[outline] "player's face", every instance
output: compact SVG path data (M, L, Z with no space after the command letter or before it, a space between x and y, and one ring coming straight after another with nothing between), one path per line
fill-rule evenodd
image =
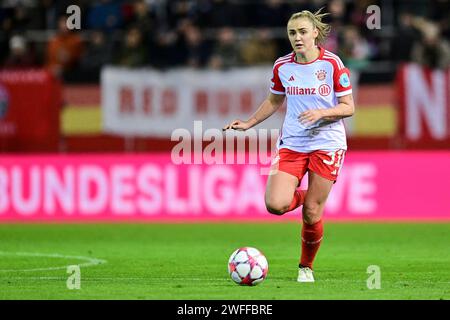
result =
M308 51L314 48L315 44L315 40L318 36L318 32L309 19L305 18L299 18L289 21L287 26L287 30L290 42L292 47L296 53L304 54Z

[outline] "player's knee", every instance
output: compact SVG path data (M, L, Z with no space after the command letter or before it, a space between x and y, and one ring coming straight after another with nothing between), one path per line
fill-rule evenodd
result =
M309 215L314 215L318 213L320 209L320 205L318 202L312 201L306 201L303 206L303 212Z
M266 199L265 203L266 207L266 208L271 214L280 215L284 214L287 210L289 207L289 205L287 205L281 201L277 200Z
M321 216L322 207L320 203L313 201L308 201L304 203L303 208L303 219L306 223L310 224L314 224L316 222L320 220Z

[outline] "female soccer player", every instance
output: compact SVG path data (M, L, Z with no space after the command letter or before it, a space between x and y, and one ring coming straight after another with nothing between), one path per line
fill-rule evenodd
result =
M342 119L354 115L354 106L348 68L346 69L339 57L319 46L326 38L330 30L330 26L322 22L323 15L318 10L315 14L305 10L292 15L287 24L287 32L293 51L275 61L269 95L248 121L236 119L222 129L246 130L262 122L274 113L287 98L287 109L285 118L277 144L278 152L272 163L273 167L268 178L265 196L265 203L268 211L273 214L281 215L302 205L303 224L301 234L301 254L297 282L314 282L312 266L323 236L322 215L326 200L339 173L347 147L344 124ZM308 171L308 190L298 190L301 180Z

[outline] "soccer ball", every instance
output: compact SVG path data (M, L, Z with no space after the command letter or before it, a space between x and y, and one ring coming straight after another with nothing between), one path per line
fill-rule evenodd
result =
M266 278L268 271L268 263L266 257L257 249L250 247L244 247L236 250L230 256L228 263L228 272L234 282L240 285L245 285L252 286L262 282Z

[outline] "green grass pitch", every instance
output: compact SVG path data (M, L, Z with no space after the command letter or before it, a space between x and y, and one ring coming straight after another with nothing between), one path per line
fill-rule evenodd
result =
M300 224L291 222L281 223L163 224L0 224L0 299L165 299L176 300L199 299L386 299L450 299L450 223L421 224L415 223L390 224L374 223L325 223L325 237L315 263L316 283L302 284L296 282L299 252L299 240ZM237 247L252 246L263 250L269 262L268 278L260 285L253 287L238 286L232 282L227 273L227 262L230 255ZM106 263L89 266L81 266L81 289L69 290L65 284L69 275L65 266L87 263L93 259L104 259ZM381 288L369 290L367 284L369 265L378 265L381 270Z

